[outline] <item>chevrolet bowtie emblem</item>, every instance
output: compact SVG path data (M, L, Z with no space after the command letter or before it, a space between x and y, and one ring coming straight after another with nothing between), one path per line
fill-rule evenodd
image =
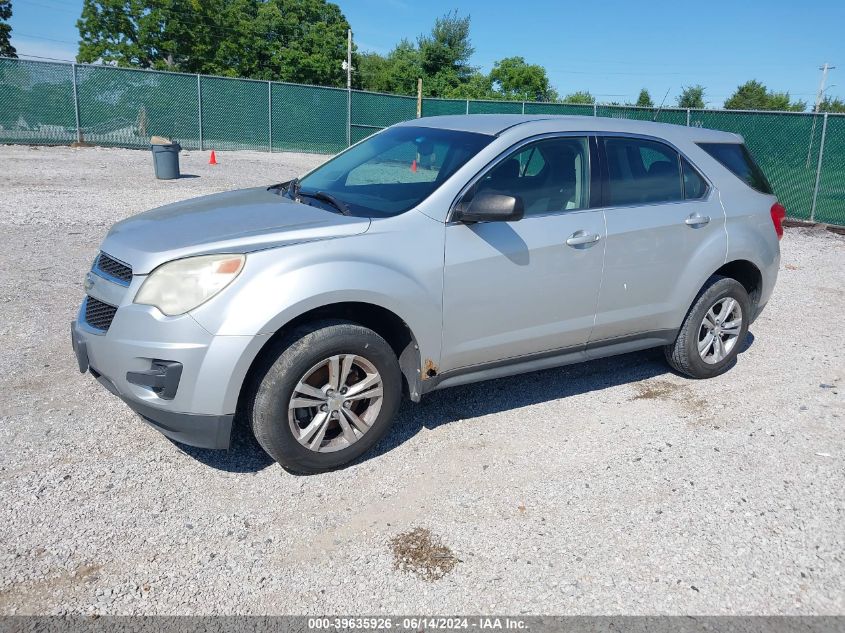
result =
M93 273L89 272L86 276L85 280L83 285L86 292L90 290L94 285L94 280Z

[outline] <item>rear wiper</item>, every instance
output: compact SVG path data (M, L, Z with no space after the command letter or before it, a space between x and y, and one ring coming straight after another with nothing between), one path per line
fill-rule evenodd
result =
M347 216L351 216L352 214L348 207L345 203L334 196L333 195L323 191L319 191L312 193L306 193L298 191L298 195L304 197L309 197L326 202L337 208L342 215Z

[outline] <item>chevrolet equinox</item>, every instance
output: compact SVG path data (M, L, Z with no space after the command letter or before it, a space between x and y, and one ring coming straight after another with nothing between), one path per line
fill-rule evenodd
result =
M403 394L415 402L432 390L660 346L674 370L696 379L717 376L732 367L751 324L765 306L776 283L785 210L738 135L713 130L627 120L580 117L477 115L424 118L397 124L358 143L302 177L278 185L232 191L171 204L118 222L108 233L85 281L86 295L71 330L78 365L170 439L199 447L227 449L236 412L244 416L261 446L279 463L293 471L314 473L342 466L370 449L388 430Z

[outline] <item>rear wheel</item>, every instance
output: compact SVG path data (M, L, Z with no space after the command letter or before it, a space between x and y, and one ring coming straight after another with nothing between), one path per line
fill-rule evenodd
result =
M725 372L732 366L747 334L751 312L751 301L744 287L734 279L713 276L709 281L689 311L674 344L665 347L666 358L671 366L679 372L695 378L709 378Z
M401 373L393 350L382 337L371 330L350 322L324 321L296 330L281 348L277 358L269 367L257 386L251 411L252 428L258 443L281 465L296 472L313 473L329 470L350 462L368 450L385 434L395 415L401 396Z

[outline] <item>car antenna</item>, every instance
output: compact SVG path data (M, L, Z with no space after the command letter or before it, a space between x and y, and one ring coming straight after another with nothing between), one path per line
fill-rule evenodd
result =
M671 89L671 86L666 92L662 101L658 109L655 113L653 118L653 122L656 122L657 118L659 115L662 109L666 99Z

